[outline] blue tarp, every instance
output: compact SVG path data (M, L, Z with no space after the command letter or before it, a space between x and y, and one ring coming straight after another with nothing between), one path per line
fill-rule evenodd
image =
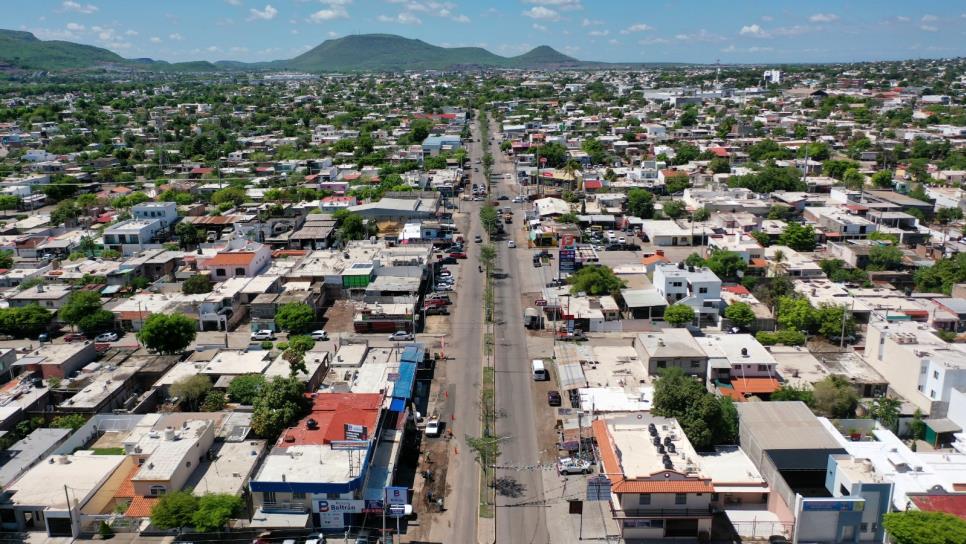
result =
M395 412L401 412L405 410L405 400L398 398L393 398L390 405L390 411Z
M415 380L416 364L409 362L401 362L398 371L399 377L394 383L392 395L393 399L399 399L403 401L407 401L411 398Z
M400 361L408 363L418 364L423 362L426 353L425 348L422 344L411 344L404 349L400 358Z

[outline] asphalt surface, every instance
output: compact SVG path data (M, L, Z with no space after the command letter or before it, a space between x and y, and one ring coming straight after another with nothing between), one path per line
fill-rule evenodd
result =
M522 275L533 275L530 252L524 247L508 248L505 241L497 242L498 260L497 268L503 273L494 283L497 313L495 331L497 436L501 437L501 456L498 462L500 466L525 467L539 464L540 450L537 438L532 381L521 301L524 285ZM523 494L514 498L498 496L495 521L496 543L550 543L547 523L542 473L534 470L497 470L497 477L513 478L522 486ZM515 179L514 167L495 144L490 151L495 161L493 174L510 174L514 176L493 184L492 191L494 197L504 194L512 197L518 193L519 187ZM523 222L522 204L514 204L515 216L507 238L512 237Z
M473 543L477 541L480 471L473 454L466 443L466 436L480 437L480 384L482 379L483 287L482 277L478 270L481 244L473 243L474 237L483 233L479 218L480 202L463 201L460 205L460 213L465 213L470 218L468 231L463 233L467 255L457 276L455 308L450 315L450 334L445 338L447 359L446 381L444 388L448 395L441 413L453 415L446 424L453 433L447 476L447 488L451 490L444 507L454 513L450 526L432 526L430 532L432 542L452 542ZM474 140L469 149L471 161L483 158L475 122L472 128ZM471 173L471 183L482 183L482 173Z

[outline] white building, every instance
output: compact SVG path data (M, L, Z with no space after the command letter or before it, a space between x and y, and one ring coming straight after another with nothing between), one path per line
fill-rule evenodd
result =
M663 297L671 304L681 303L690 306L702 321L717 322L721 303L721 281L709 268L688 266L682 262L677 264L663 263L655 266L653 281L654 286Z

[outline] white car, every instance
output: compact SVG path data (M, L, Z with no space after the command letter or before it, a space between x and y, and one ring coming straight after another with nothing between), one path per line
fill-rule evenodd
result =
M414 340L414 336L412 333L408 333L403 331L397 331L389 336L388 339L391 341L410 341Z
M117 333L113 332L105 332L95 337L95 342L113 342L117 341L119 337Z
M435 437L440 435L441 430L440 421L437 419L430 419L426 424L424 432L427 437Z
M591 465L587 460L576 459L568 457L559 460L557 466L558 473L562 475L565 474L589 474L592 470Z
M317 330L311 332L310 335L314 340L319 341L324 341L329 339L325 330Z
M618 239L618 243L622 244L626 244L626 238L624 237L619 237Z
M269 330L259 330L251 333L251 340L262 341L275 340L275 335L273 331Z
M516 244L514 240L508 240L507 245L508 248L516 248Z

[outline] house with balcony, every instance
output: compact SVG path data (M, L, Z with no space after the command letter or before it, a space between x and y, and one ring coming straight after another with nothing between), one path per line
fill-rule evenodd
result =
M697 454L675 419L658 417L643 413L595 420L592 425L594 436L599 448L601 473L606 474L611 484L611 499L606 505L619 525L622 539L629 541L653 539L676 539L693 542L710 536L713 514L712 502L715 491L711 480L701 473Z
M103 240L105 247L119 252L125 256L131 256L149 247L161 247L156 242L157 235L164 228L162 219L147 220L143 219L130 219L111 226L104 231Z
M677 264L663 263L657 264L654 269L653 280L654 287L667 301L671 305L680 303L692 307L700 323L718 323L721 304L721 281L709 268L689 266L682 262Z

